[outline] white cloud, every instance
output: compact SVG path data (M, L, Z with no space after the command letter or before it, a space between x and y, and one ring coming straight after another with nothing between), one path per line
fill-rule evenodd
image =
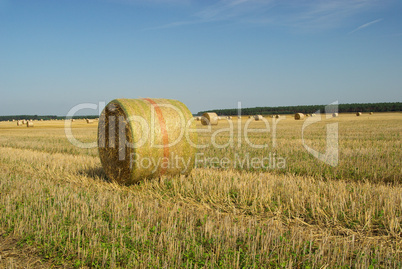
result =
M383 20L382 17L381 19L377 19L370 22L364 24L358 27L349 33L350 34L351 34L362 29L370 26Z
M165 6L169 6L173 5L174 6L187 5L191 4L192 0L100 0L103 1L110 2L119 4L132 5L142 5L159 6L163 7Z
M235 19L244 16L255 15L256 11L272 6L271 5L274 1L268 0L264 1L256 0L222 0L214 4L204 8L194 15L204 21L211 21L226 20Z
M372 9L384 4L384 1L378 0L334 0L330 1L324 0L313 0L309 1L293 0L221 0L209 5L204 4L200 7L195 0L169 0L176 3L181 1L186 3L192 1L193 7L198 5L198 9L191 14L186 20L174 22L153 28L154 29L176 27L191 24L196 24L220 21L259 24L271 24L304 29L325 29L336 28L355 15ZM125 0L128 1L142 1L140 0ZM162 0L151 0L156 2Z

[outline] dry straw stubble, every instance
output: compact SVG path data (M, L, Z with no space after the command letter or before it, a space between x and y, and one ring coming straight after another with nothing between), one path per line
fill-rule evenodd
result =
M187 128L195 129L195 124L192 114L184 104L176 100L164 99L117 99L110 102L103 111L99 120L98 135L98 144L99 154L103 168L110 179L123 184L130 184L140 181L145 178L151 178L166 175L189 174L194 166L196 149L191 143L197 144L198 135Z

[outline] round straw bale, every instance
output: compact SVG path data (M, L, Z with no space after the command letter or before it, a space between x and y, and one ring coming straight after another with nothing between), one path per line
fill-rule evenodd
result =
M310 117L315 117L317 115L314 113L310 115L312 116Z
M218 123L219 118L216 113L212 112L213 113L203 113L201 121L202 125L217 125Z
M17 122L17 126L22 126L23 124L21 120L18 120Z
M338 113L334 113L333 112L332 117L338 117Z
M195 123L192 114L184 104L176 100L164 99L146 99L117 99L110 102L103 111L100 117L98 129L98 147L100 159L105 172L109 178L122 184L132 184L146 178L158 177L166 175L189 174L194 166L196 149L191 143L197 144L198 137L196 132L187 132L188 128L195 129Z
M227 116L228 121L229 120L232 120L232 116Z
M34 123L31 121L29 121L26 123L27 127L34 127Z
M218 120L222 120L226 118L227 117L219 116L218 115Z
M368 113L371 115L373 115L373 112Z
M296 121L297 120L301 120L305 118L305 115L302 113L296 113L294 117Z
M95 121L91 119L86 119L87 124L93 123Z
M241 116L236 117L239 119L241 119Z
M356 112L356 116L361 116L363 114L360 112Z
M262 120L263 118L263 116L261 115L255 115L254 118L256 121Z

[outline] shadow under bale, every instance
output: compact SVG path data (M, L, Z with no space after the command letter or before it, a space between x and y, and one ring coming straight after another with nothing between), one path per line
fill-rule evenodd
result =
M93 179L98 179L107 182L111 182L111 181L107 176L105 172L101 166L98 167L85 169L79 171L78 173L81 175L83 175L89 177Z

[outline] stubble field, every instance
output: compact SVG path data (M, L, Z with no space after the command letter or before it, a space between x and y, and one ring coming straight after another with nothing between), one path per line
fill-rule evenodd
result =
M238 120L222 121L209 132L199 132L199 142L206 147L198 151L196 167L189 176L165 177L147 180L135 185L123 186L108 180L100 164L97 148L83 149L74 146L65 138L64 121L35 122L35 128L17 127L15 122L0 122L0 267L13 268L20 266L36 268L42 267L145 268L262 268L402 268L402 178L401 113L378 113L359 116L345 114L310 125L304 131L304 145L321 152L326 150L326 125L337 123L339 140L339 163L333 167L313 157L302 144L302 121L296 121L289 116L276 122L269 117L269 131L249 133L247 138L239 129ZM72 122L74 136L82 142L95 142L97 137L97 123L87 124L83 121ZM265 128L264 122L250 122L248 128ZM245 116L240 125L243 130L247 120ZM261 149L250 144L267 146ZM233 136L229 131L233 123ZM197 128L207 129L198 123Z

